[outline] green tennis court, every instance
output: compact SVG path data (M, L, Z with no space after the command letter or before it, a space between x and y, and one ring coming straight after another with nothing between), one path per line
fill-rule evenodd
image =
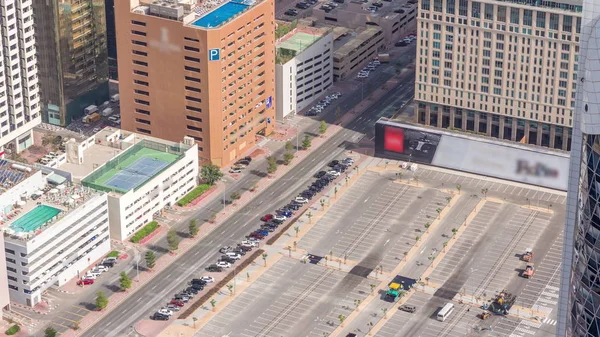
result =
M297 51L295 52L300 52L307 48L320 38L320 35L312 34L304 32L297 32L287 39L278 43L277 48L282 48Z
M38 205L33 209L14 221L9 228L17 232L30 232L34 231L38 229L60 213L62 211L56 208L45 205Z

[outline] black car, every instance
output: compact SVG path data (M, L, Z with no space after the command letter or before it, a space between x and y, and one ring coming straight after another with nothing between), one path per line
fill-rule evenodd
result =
M316 178L320 178L326 175L328 173L325 171L320 171L316 173L314 177Z
M252 249L253 248L249 246L239 245L238 246L238 250L242 250L248 252L246 251L251 251Z
M396 47L400 47L407 46L408 44L408 43L404 41L400 41L396 43L395 44Z
M339 164L339 160L332 160L328 165L329 167L333 167Z
M296 16L298 13L298 11L293 9L289 9L283 13L286 15L291 16Z
M279 219L275 219L275 218L270 221L271 222L277 224L281 224L286 220Z
M198 294L199 290L203 290L203 287L202 289L198 289L193 287L189 287L185 289L185 292L190 294L194 294L194 295Z
M169 316L167 315L161 314L157 312L152 316L153 321L154 320L168 321L169 320Z
M295 211L299 210L302 206L295 204L290 204L286 206L288 208Z
M329 185L331 181L328 179L324 177L319 180L319 182L320 182L325 186Z
M270 232L274 232L275 230L275 228L268 226L263 225L260 229L263 230Z
M306 9L310 7L310 5L304 2L300 2L296 4L295 7L299 9Z
M233 252L242 256L244 256L246 253L246 251L242 249L237 249L233 251Z
M217 264L212 264L207 267L206 270L210 272L220 272L224 269L223 268L216 265Z
M332 0L335 2L341 4L343 4L345 0Z
M220 257L220 261L223 261L233 264L237 261L236 260L226 255L224 255Z
M196 289L194 290L200 291L204 289L205 285L199 284L195 283L197 284L193 284L189 287L194 289Z
M248 166L250 163L250 161L246 160L239 160L239 161L235 163L238 165L243 165Z
M253 161L251 160L253 159L249 156L247 156L241 159L249 162Z

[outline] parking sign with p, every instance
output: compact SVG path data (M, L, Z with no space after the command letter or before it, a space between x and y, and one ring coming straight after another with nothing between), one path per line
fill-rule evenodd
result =
M220 59L220 49L218 48L214 48L216 49L209 49L208 53L209 61L216 61Z

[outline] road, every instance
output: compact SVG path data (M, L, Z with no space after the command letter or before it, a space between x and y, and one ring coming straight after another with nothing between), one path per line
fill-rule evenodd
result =
M332 158L344 151L348 143L362 135L353 130L371 131L378 115L393 99L389 97L377 102L363 113L363 120L354 120L343 130L332 137L318 149L310 154L276 182L257 195L249 204L238 211L195 246L180 256L178 260L162 271L160 275L167 275L163 277L158 275L144 286L134 295L125 300L116 308L81 336L100 337L116 336L138 320L147 318L151 309L160 307L172 294L181 289L198 270L217 260L220 255L217 251L218 247L235 244L244 238L256 225L261 214L268 213L281 206L301 191L309 178ZM205 207L199 210L193 217L203 221L222 207L221 200L214 200ZM365 85L365 92L378 88L393 75L382 72ZM247 175L239 179L234 189L251 188L260 177L254 175ZM349 109L360 102L360 95L350 94L340 101L341 109ZM412 87L409 82L414 80L414 73L407 73L407 82L398 84L391 92L396 92L407 86ZM157 254L164 254L166 245L166 237L157 242ZM265 171L267 163L260 163L250 169L255 171ZM332 123L335 118L331 110L321 118ZM177 226L181 231L185 231L187 220ZM93 298L87 298L88 305L93 303ZM316 127L312 132L317 133Z

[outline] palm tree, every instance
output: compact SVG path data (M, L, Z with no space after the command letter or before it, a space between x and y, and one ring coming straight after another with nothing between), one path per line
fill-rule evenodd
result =
M458 231L458 230L457 228L452 228L453 237L454 239L456 235Z
M267 253L263 253L262 256L262 258L264 262L264 265L266 268L267 264L267 259L268 255Z
M460 185L462 184L456 184L456 188L458 192L459 196L460 195L462 186Z
M481 191L481 192L484 196L485 201L487 198L488 188L483 188Z
M291 256L292 247L288 245L286 248L288 250L289 256L290 258Z
M443 242L443 252L445 253L446 246L448 245L448 242Z
M430 223L428 222L424 224L425 232L426 233L428 233L428 230L430 226Z

